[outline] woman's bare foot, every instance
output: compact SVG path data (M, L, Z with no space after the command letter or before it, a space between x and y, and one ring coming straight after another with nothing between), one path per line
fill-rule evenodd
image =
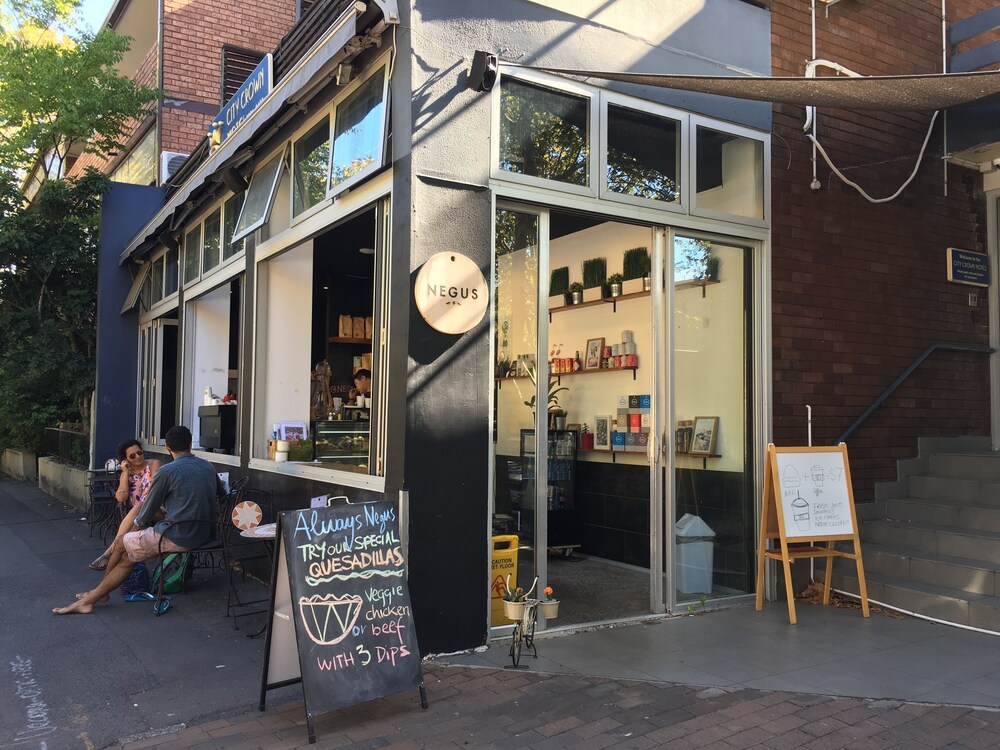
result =
M75 599L79 600L85 597L89 592L82 592L75 594ZM97 601L99 602L105 602L109 601L109 595L106 595Z
M53 608L52 612L57 615L74 614L90 614L93 610L93 606L80 601L77 601L67 606L59 608Z

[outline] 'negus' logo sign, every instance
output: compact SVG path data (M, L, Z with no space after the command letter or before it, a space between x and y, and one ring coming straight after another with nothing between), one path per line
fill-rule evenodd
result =
M415 302L422 316L431 327L443 333L460 334L470 330L481 321L488 307L488 288L483 274L472 260L460 254L444 252L434 255L425 263L417 274L415 286Z

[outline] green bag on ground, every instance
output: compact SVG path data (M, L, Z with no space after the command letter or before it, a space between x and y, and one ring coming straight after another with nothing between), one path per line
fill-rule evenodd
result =
M193 576L194 558L190 553L171 553L164 556L162 565L155 566L149 578L149 589L151 593L156 594L160 583L160 577L163 577L163 594L173 594L181 592L187 582Z

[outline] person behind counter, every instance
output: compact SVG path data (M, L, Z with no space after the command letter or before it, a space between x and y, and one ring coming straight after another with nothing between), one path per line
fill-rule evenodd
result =
M366 399L371 397L371 372L367 369L361 368L354 374L354 387L349 390L348 395L350 404L356 405L358 396L364 396Z

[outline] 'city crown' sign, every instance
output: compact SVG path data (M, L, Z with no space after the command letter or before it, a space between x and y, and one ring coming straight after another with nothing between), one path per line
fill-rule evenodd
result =
M477 265L466 256L456 253L443 252L432 256L421 268L417 275L414 292L416 305L423 318L434 329L447 334L460 334L469 331L481 321L488 307L488 290L485 278Z
M269 52L261 61L219 113L213 120L208 135L212 152L221 146L232 132L247 119L259 107L270 92L273 84L272 67L272 57Z

